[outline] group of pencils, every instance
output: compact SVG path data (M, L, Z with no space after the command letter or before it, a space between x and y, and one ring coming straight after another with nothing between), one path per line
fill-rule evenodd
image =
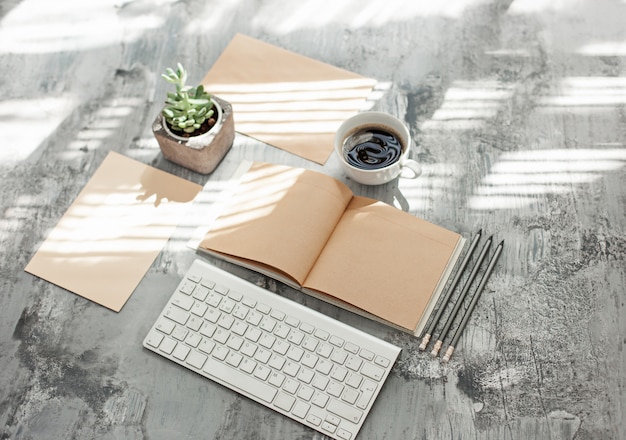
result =
M473 282L479 272L480 268L488 253L494 237L489 237L485 243L459 295L438 336L431 352L433 357L438 356L444 342L464 303L470 301L463 312L461 320L453 334L442 360L446 363L450 359L461 335L498 259L502 251L504 240L499 243L492 255L478 285L473 294L469 294L470 289ZM443 312L448 308L452 296L463 276L482 235L481 229L474 237L450 286L442 300L438 309L432 318L419 346L419 350L425 350L433 336Z

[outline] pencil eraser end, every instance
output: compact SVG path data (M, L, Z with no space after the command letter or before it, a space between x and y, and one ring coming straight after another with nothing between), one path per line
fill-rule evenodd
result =
M454 351L454 347L450 346L446 351L442 359L443 362L448 362L450 359Z
M431 353L432 356L435 357L437 356L442 345L442 341L438 340L435 344Z

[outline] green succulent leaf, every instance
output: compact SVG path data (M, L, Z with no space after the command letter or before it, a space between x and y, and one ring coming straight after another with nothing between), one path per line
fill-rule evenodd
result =
M203 123L214 114L212 98L210 94L206 92L202 84L193 87L185 84L188 77L187 72L184 68L181 63L177 63L177 69L167 68L161 76L167 81L175 85L175 92L167 92L164 109L162 110L162 114L173 129L186 132L191 133L200 128Z

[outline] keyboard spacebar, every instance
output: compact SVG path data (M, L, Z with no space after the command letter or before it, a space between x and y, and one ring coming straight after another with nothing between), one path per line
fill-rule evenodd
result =
M250 375L240 371L209 357L206 362L203 369L208 375L226 383L229 387L238 389L242 391L244 395L249 394L266 402L271 403L277 392L277 390L263 382Z

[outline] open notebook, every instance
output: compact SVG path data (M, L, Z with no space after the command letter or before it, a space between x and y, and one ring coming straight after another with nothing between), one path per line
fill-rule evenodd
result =
M252 163L242 177L198 246L199 250L262 273L324 300L416 335L421 332L461 252L464 240L461 235L411 215L379 201L354 195L345 184L327 175L303 169L264 163Z

